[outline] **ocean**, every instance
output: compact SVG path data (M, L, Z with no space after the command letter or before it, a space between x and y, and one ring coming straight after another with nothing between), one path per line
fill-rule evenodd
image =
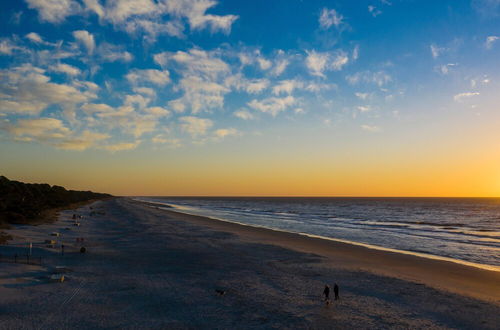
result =
M464 263L471 263L476 266L500 271L500 198L276 198L188 197L139 197L135 199L162 204L180 212L205 216L222 220L315 236L366 245L372 248L388 249L431 257L436 257Z

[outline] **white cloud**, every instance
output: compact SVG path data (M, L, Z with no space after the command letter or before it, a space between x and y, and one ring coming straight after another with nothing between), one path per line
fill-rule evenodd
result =
M248 107L249 106L254 109L262 112L271 114L272 116L276 116L280 112L285 110L296 103L298 101L294 97L290 95L282 98L276 97L271 97L261 100L255 100L255 99L248 103Z
M322 83L310 82L305 85L305 90L311 92L319 92L324 90L328 90L337 89L337 85L335 84L328 84Z
M42 102L20 101L5 99L0 99L0 114L10 113L17 114L25 114L34 115L38 114L47 107L47 104Z
M369 98L370 94L369 93L365 93L357 92L355 93L356 97L358 97L360 99L365 100Z
M352 85L356 85L360 83L366 83L375 84L381 87L392 81L392 77L384 71L373 72L369 71L362 71L364 72L359 72L352 75L345 76L348 83Z
M101 21L106 21L110 22L119 28L123 29L129 33L135 33L142 32L147 35L149 41L154 41L158 35L165 34L181 38L184 38L184 20L186 20L192 31L199 30L207 28L213 33L217 32L230 33L232 25L239 16L233 15L215 15L205 13L211 8L217 5L218 2L213 0L172 0L166 1L138 0L130 0L108 1L104 7L97 0L84 0L87 10L96 13ZM169 20L164 19L167 14L169 16Z
M105 11L101 4L100 5L100 0L83 0L84 6L85 4L85 9L88 11L96 13L98 17L102 19L105 15Z
M317 52L313 50L311 51L307 51L307 56L305 62L306 66L309 70L310 74L321 77L325 77L324 72L332 70L337 71L341 70L349 61L349 57L345 52L341 51L335 52Z
M16 124L7 126L6 129L17 138L23 138L24 141L34 140L43 141L48 141L54 139L61 139L71 132L63 123L61 120L53 118L38 118L36 119L19 119Z
M168 102L169 107L175 111L176 112L180 113L185 111L186 109L186 104L185 106L184 101L181 97L180 99L172 100Z
M97 52L102 60L105 62L116 62L114 61L128 62L132 61L133 55L127 51L123 50L121 47L104 42L99 45Z
M480 95L480 93L478 92L463 92L465 93L461 93L454 95L454 101L459 102L463 102L467 99L472 98L472 97Z
M80 5L76 1L72 0L24 0L27 2L30 9L34 9L38 11L39 17L42 20L47 21L53 23L58 23L63 21L68 16L77 14L81 9Z
M170 111L166 109L161 107L156 106L154 107L150 107L145 109L145 113L146 112L156 117L166 117L170 115Z
M269 86L270 82L268 79L247 79L242 76L242 74L235 74L237 75L232 75L228 77L224 80L224 86L233 89L233 88L239 91L243 90L244 91L250 94L258 94L265 90Z
M81 108L84 112L91 115L91 114L98 113L110 113L114 111L114 108L106 104L101 103L97 104L87 103L83 105L82 104Z
M99 6L93 1L89 2L92 7L88 9L93 9L96 14L106 15L104 16L114 23L121 23L125 21L129 18L143 15L154 14L158 9L155 2L151 0L122 0L118 1L109 1L106 3L106 7Z
M102 146L99 148L113 152L119 151L130 150L135 149L140 143L140 141L137 141L133 142L123 142L112 144Z
M224 128L222 129L218 129L214 132L214 136L217 138L224 138L230 136L236 136L240 134L237 129L231 128Z
M44 43L43 39L41 37L38 33L33 32L26 34L26 38L35 43L40 43L40 44Z
M376 8L375 6L369 5L368 8L369 13L374 17L376 17L381 14L382 14L382 11Z
M50 66L50 71L52 71L66 74L69 76L76 76L80 74L81 74L81 70L76 67L63 63L58 63L58 64Z
M125 95L124 104L124 106L136 106L140 109L142 109L146 108L151 101L151 99L142 95L138 94L133 94L129 95Z
M255 118L253 114L246 110L242 109L237 111L236 111L232 114L236 117L245 120L251 120Z
M290 63L289 60L285 59L281 59L277 61L271 72L272 75L276 76L280 76L286 69Z
M492 81L486 76L482 77L481 79L481 77L475 78L470 80L471 87L474 88L478 85L480 84L482 85L486 85L490 83Z
M488 50L493 48L494 43L496 43L500 38L500 37L496 36L488 36L486 39L485 46Z
M363 106L358 106L357 109L362 112L367 112L372 110L371 106L367 105Z
M158 122L156 117L152 116L135 116L124 126L127 128L127 132L137 138L141 137L143 134L153 132L156 128Z
M232 25L239 17L235 15L221 15L207 14L208 10L216 6L219 1L211 0L163 0L159 1L147 0L113 0L105 1L103 5L100 0L83 0L83 9L79 1L73 0L27 0L29 8L37 10L41 20L56 23L61 22L71 15L84 15L88 13L95 13L99 18L101 24L109 23L113 24L115 28L120 29L132 34L145 33L147 41L155 41L157 36L163 34L182 38L186 21L192 31L208 29L213 33L217 32L230 33Z
M214 123L210 119L202 118L191 116L186 116L179 118L180 126L183 131L188 133L194 137L201 135L205 135L208 129L212 127Z
M359 58L360 49L359 45L356 45L353 50L352 55L352 60L355 61Z
M134 87L133 90L134 92L145 95L151 98L154 98L156 95L156 93L154 89L146 87Z
M438 67L438 70L441 74L446 75L449 73L451 68L458 65L455 63L447 63L449 64L441 65L442 66Z
M96 145L97 142L110 138L110 135L96 132L88 131L90 130L84 130L80 135L63 139L60 141L53 143L54 146L60 149L69 150L73 150L80 151L85 150Z
M232 24L239 16L233 15L218 16L218 15L206 14L206 11L217 5L217 1L211 0L199 0L195 1L189 0L172 0L164 3L167 12L175 16L187 18L191 29L194 30L202 29L207 27L213 32L220 31L226 33L230 33Z
M0 85L0 102L11 105L10 112L24 113L26 109L30 113L39 112L51 105L58 105L71 114L74 107L78 104L84 103L97 97L94 91L95 84L87 82L76 82L72 85L62 84L58 84L51 82L49 77L45 75L45 70L27 64L22 66L9 69L0 70L0 81L2 81L2 85ZM0 110L4 111L9 109L0 108Z
M148 36L146 39L147 41L152 42L156 41L157 37L161 35L166 35L175 37L180 38L185 38L184 31L184 25L179 21L170 21L165 23L152 21L148 19L135 19L127 22L125 26L125 31L131 34L143 33Z
M146 69L142 70L138 69L133 69L126 75L126 79L132 84L147 83L151 83L156 85L163 86L170 83L170 73L166 70L162 71L154 69Z
M88 54L93 54L95 47L95 43L94 36L90 33L88 31L82 30L78 30L73 32L73 35L76 40L84 46L87 50Z
M447 48L438 47L437 45L433 44L431 44L430 47L431 53L433 58L435 59L439 57L446 49Z
M16 51L25 51L26 49L14 43L9 39L3 38L4 39L0 39L0 54L7 55L11 55Z
M342 52L339 52L333 56L332 61L329 67L335 71L337 71L342 70L343 66L345 66L349 61L349 59L346 53L341 51Z
M335 26L337 29L342 23L343 25L343 16L340 14L334 9L328 10L330 9L324 8L323 8L319 18L319 23L321 27L325 29L329 29L331 26Z
M272 67L272 62L268 60L263 57L259 57L257 60L258 63L260 68L263 70L267 70Z
M363 124L364 125L361 125L362 130L363 130L374 133L381 132L381 128L379 126Z
M172 52L165 52L154 55L154 59L156 63L165 68L169 62L170 63L178 65L177 71L181 71L184 75L189 74L202 76L209 79L214 79L230 72L230 66L222 60L217 52L208 52L197 48L193 48L187 52L182 51Z
M324 77L323 71L326 69L329 58L329 57L328 53L320 53L313 50L311 51L307 51L306 64L307 67L312 75L321 76L319 77Z
M193 113L197 113L202 110L207 111L211 109L224 107L224 95L230 91L227 87L212 81L207 81L197 76L189 76L181 79L176 88L184 91L184 95L180 98L169 102L169 104L175 111L183 111L188 107L190 107Z
M183 91L183 95L175 100L169 101L169 107L176 112L182 112L190 108L193 114L201 111L210 111L213 109L223 107L225 94L229 93L232 88L240 89L245 89L252 92L257 92L266 86L266 81L249 81L245 79L240 75L231 76L231 68L222 58L223 52L219 49L210 52L194 48L187 52L179 51L174 53L168 52L159 53L154 56L154 61L164 68L167 67L176 72L180 77L178 82L174 87L174 91Z
M296 89L298 89L303 88L304 84L302 81L301 81L293 79L289 80L283 80L279 82L278 83L278 84L274 86L272 90L274 95L285 94L291 95L290 94Z
M178 148L182 146L181 140L174 138L170 138L166 137L162 134L158 134L151 139L152 142L156 144L165 144L169 146L171 148Z

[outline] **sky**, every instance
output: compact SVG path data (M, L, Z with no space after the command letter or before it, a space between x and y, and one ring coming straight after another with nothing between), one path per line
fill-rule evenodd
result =
M307 196L500 196L500 0L370 0L348 1L252 0L19 0L0 3L0 174L17 181L54 183L71 189L92 190L120 195Z

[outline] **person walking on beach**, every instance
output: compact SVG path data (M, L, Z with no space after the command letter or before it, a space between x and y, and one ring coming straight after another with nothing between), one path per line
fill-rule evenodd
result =
M339 298L339 288L337 284L335 282L334 286L334 290L335 300L338 300Z
M324 289L323 294L325 297L325 299L323 300L328 301L329 299L330 287L326 284Z

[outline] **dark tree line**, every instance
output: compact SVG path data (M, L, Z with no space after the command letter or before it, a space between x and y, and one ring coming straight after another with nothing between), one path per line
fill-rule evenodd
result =
M110 194L96 193L89 191L81 191L67 190L63 187L54 185L44 184L29 184L17 181L12 181L3 176L0 176L0 224L30 223L38 219L45 210L68 206L71 204L96 199L100 199L112 196Z

